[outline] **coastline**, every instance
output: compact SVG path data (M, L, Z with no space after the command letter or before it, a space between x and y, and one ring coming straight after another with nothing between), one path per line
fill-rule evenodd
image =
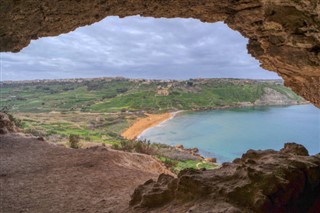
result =
M305 101L303 102L298 103L294 104L253 104L249 102L239 102L238 104L234 105L229 105L219 106L209 107L197 108L189 110L185 110L185 111L196 112L201 112L215 110L235 109L245 108L256 107L283 107L292 106L303 105L307 105L311 103L309 101Z
M173 118L179 113L188 111L191 112L199 112L215 110L234 109L245 108L249 107L274 106L282 106L301 105L305 105L310 103L308 102L303 102L296 104L290 104L268 105L259 105L246 102L242 102L237 105L230 105L200 108L188 110L181 110L173 112L169 112L160 114L147 114L146 113L147 117L138 119L138 120L131 125L131 126L121 133L121 136L129 140L136 140L146 131L151 128L159 125L164 122Z
M176 116L180 111L176 111L178 112L171 112L159 114L147 114L146 113L147 117L139 119L123 132L122 131L121 136L129 140L136 140L142 133L148 129L156 126Z

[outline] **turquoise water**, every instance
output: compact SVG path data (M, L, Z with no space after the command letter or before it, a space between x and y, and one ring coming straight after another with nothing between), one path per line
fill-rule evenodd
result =
M199 148L201 154L207 157L216 157L219 162L231 161L240 156L249 149L273 149L278 150L282 148L285 142L296 142L302 144L308 149L310 154L315 154L320 152L320 110L312 105L297 105L299 106L246 108L238 109L218 110L202 112L191 112L178 114L176 117L163 123L156 127L148 129L142 134L140 138L149 140L154 143L162 143L172 145L181 144L188 148L196 147Z

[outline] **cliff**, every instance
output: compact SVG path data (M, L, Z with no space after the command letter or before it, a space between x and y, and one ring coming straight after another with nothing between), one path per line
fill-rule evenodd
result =
M259 99L254 102L254 105L260 106L271 105L293 105L301 103L305 103L305 101L295 99L295 97L292 97L292 94L286 93L284 94L277 91L273 89L269 88L264 88L264 94Z

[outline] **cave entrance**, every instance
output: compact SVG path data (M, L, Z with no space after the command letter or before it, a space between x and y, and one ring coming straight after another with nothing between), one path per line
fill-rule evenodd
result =
M263 109L249 113L244 110L236 113L238 108L277 105L296 105L306 102L284 86L282 80L274 73L261 69L258 62L249 55L246 50L247 40L221 22L213 24L203 23L194 19L159 19L135 16L122 19L115 17L110 17L90 26L80 28L73 32L56 37L44 38L34 41L19 53L2 53L2 80L31 80L19 82L4 82L1 105L11 109L22 120L20 124L27 132L59 142L76 141L81 139L85 142L100 142L113 145L117 148L147 152L148 148L143 148L146 144L138 142L138 149L127 142L140 136L147 141L163 143L167 141L173 141L172 145L178 145L177 140L168 137L163 140L151 134L142 135L144 128L138 126L138 130L132 130L131 125L144 117L155 119L155 123L144 122L152 126L181 110L198 111L232 108L236 111L225 111L228 116L215 123L210 119L206 121L213 130L224 134L217 137L218 133L212 135L208 134L204 141L212 140L221 145L207 153L207 157L217 157L217 150L221 149L228 154L217 158L221 161L230 161L249 149L280 149L284 142L300 137L302 126L287 127L286 123L294 124L295 120L286 121L286 112L278 111L279 115L269 114ZM312 132L304 131L305 139L315 145L313 140L317 140L317 120L311 119L301 123L310 123ZM190 129L186 132L187 126L182 128L179 137L190 132L189 139L195 135L202 136L209 132L206 128ZM190 141L183 146L191 149L193 144L199 148L203 155L214 144L205 144L201 147L199 141ZM227 134L236 135L238 139L243 136L237 147L232 146L234 138L223 138ZM310 110L316 119L316 113L312 107L301 110ZM258 137L252 137L251 132L254 127ZM275 125L279 125L283 121L282 128L272 129ZM269 140L278 142L270 148ZM271 135L282 136L273 139L268 137ZM289 133L283 129L297 129ZM310 145L309 149L318 150L315 146ZM259 122L254 116L259 113ZM300 107L295 115L300 115ZM256 141L265 141L256 145ZM244 117L238 116L246 112ZM181 124L189 124L188 120ZM262 131L269 128L272 131ZM249 146L244 146L250 140ZM273 121L271 117L278 118ZM233 150L238 150L235 155Z

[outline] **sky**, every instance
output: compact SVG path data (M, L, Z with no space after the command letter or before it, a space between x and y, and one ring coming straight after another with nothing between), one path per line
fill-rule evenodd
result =
M32 41L30 45L18 53L1 53L1 80L22 80L105 77L121 76L131 78L164 79L175 79L180 80L192 78L240 78L263 79L279 79L278 74L267 71L259 67L259 62L249 55L246 48L247 40L221 22L215 23L204 23L194 19L167 19L163 18L159 19L133 16L124 18L110 17L92 25L79 28L72 32L54 37L47 37Z

